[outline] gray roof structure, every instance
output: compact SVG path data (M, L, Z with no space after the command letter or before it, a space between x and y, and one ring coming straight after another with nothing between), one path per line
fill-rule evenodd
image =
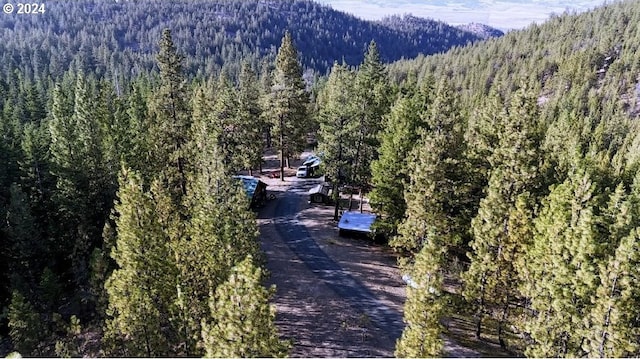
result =
M255 177L238 175L239 176L233 176L233 178L240 179L242 182L245 191L247 195L250 199L253 199L256 190L258 186L261 181Z
M371 227L376 219L376 215L374 214L354 212L344 212L341 217L338 226L339 229L344 230L357 232L372 233Z

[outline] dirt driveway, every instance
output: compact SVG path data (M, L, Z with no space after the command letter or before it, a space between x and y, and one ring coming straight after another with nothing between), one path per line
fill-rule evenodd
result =
M293 341L290 357L393 357L395 342L402 332L402 309L405 297L405 284L402 280L396 265L396 257L391 251L381 246L373 245L370 241L339 237L333 220L333 207L307 203L307 191L321 180L317 179L296 179L290 170L285 182L264 175L259 178L267 183L269 192L276 194L276 199L268 202L258 213L262 247L266 254L271 284L275 284L277 289L273 302L277 309L276 323L282 336ZM266 157L265 173L275 167L275 157ZM298 161L293 162L294 169Z
M308 203L308 190L319 183L320 179L296 179L293 170L289 170L284 182L264 175L259 178L268 184L269 192L275 194L276 199L268 201L258 214L261 245L267 257L267 267L270 272L269 284L275 284L277 289L273 301L277 309L276 323L282 337L293 341L290 357L393 357L395 342L403 330L402 316L406 284L402 281L395 254L387 247L374 244L370 240L340 237L333 219L333 207ZM475 357L480 355L475 351L458 345L449 338L445 338L445 355L457 357ZM274 166L274 158L267 157L267 164Z

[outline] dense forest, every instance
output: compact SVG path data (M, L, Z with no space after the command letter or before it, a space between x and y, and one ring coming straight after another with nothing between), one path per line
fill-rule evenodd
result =
M0 177L2 269L0 296L3 308L2 335L11 339L2 343L3 352L9 348L29 356L76 356L81 355L134 356L281 356L287 352L288 343L279 340L273 321L274 313L268 302L272 292L263 287L262 255L257 242L257 225L242 187L229 175L243 168L255 167L262 154L264 126L256 124L259 117L269 124L269 114L261 109L259 81L247 63L243 66L237 86L223 72L215 82L204 82L188 86L183 69L184 59L174 44L170 30L162 32L156 56L158 73L153 85L143 81L127 84L127 95L118 97L111 83L80 71L68 71L46 100L25 80L18 89L7 85L1 120ZM290 35L286 34L274 65L273 86L278 88L277 98L304 94L304 81ZM263 94L272 111L280 116L290 110L273 103L274 91Z
M583 14L558 14L545 23L476 43L449 48L462 32L449 32L433 55L386 64L403 39L418 41L422 20L390 18L363 28L384 31L380 38L354 26L351 33L335 32L341 41L353 42L358 55L339 46L325 26L351 26L341 19L360 21L309 2L154 2L154 18L144 8L152 2L88 2L49 3L45 17L3 17L3 69L0 79L0 271L0 354L16 351L28 356L284 356L292 344L278 337L269 300L273 290L262 287L264 256L258 248L258 228L241 187L230 175L261 167L263 150L269 146L281 154L281 164L304 150L308 132L316 133L326 175L333 179L334 197L343 187L362 188L379 218L374 228L401 255L400 266L413 277L405 306L405 329L395 348L397 357L441 356L447 317L473 317L478 340L495 340L513 355L556 357L583 356L616 357L640 355L640 144L638 118L640 111L640 1L616 2ZM326 29L312 43L297 19L316 13L323 14L315 29ZM224 28L197 28L205 15L226 23ZM328 68L327 76L305 80L304 68ZM237 27L237 21L249 24L276 23L279 30L256 30L258 25ZM204 48L209 40L193 40L210 30L217 45ZM277 22L261 10L281 6ZM208 11L177 10L208 4ZM114 31L96 30L107 23ZM305 8L304 16L291 10Z
M156 0L132 1L88 0L84 1L51 1L46 4L45 13L28 16L13 15L0 17L0 50L3 72L19 69L23 76L31 80L37 78L44 81L51 77L56 80L69 68L104 76L121 82L152 70L155 64L156 40L164 28L170 28L180 50L185 56L185 70L188 75L203 77L217 73L223 65L234 75L238 75L242 60L249 60L258 67L262 59L273 60L285 30L290 31L299 50L303 66L323 75L335 61L345 61L351 65L360 64L369 41L373 40L380 44L382 59L387 62L405 58L413 58L419 54L429 55L480 40L483 36L433 20L392 18L379 22L366 21L307 0L268 1L206 0L169 2Z
M492 338L514 353L537 357L593 356L604 357L636 356L640 353L639 270L639 232L638 117L640 113L639 1L627 1L606 5L589 13L555 16L545 23L444 54L397 62L388 67L390 78L409 85L392 107L382 134L378 160L372 165L374 190L371 196L384 218L379 227L391 236L391 245L406 254L405 265L413 271L418 287L409 289L405 311L406 329L396 351L399 356L437 356L442 347L443 318L459 315L475 317L477 338Z

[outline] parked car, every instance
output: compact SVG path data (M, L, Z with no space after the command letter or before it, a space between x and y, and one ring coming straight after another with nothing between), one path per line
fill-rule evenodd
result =
M308 167L306 166L301 166L297 169L296 176L296 177L301 178L306 178L308 175Z

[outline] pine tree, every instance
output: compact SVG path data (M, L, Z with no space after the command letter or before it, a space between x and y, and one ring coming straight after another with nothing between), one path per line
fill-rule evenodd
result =
M59 357L79 357L81 354L81 339L80 335L82 331L82 327L78 318L73 314L70 319L69 324L65 324L66 336L56 342L55 349L56 355Z
M408 162L404 160L409 156L419 138L419 129L426 126L422 118L428 106L430 86L423 86L422 91L412 90L407 94L399 97L393 106L390 113L385 119L385 125L381 136L380 154L378 159L373 161L371 165L372 179L372 190L370 194L370 203L373 209L382 216L374 225L376 231L390 238L397 234L397 226L404 217L406 209L404 195L405 187L409 181L409 174L407 170ZM409 86L416 87L415 83Z
M51 111L52 119L49 123L49 127L51 135L51 155L56 164L62 169L70 166L76 162L78 156L76 147L78 143L75 124L71 121L73 110L73 102L68 93L66 93L59 83L55 85L52 96L53 102Z
M540 186L539 165L540 161L539 146L538 111L535 99L526 88L521 88L514 95L507 111L503 113L500 126L502 130L498 135L498 147L493 151L489 160L491 167L486 197L481 200L477 216L472 221L473 240L470 245L473 251L469 254L471 261L471 265L463 277L465 284L464 295L466 299L475 302L477 309L477 319L476 336L481 336L483 318L487 314L492 315L498 322L499 332L502 333L511 300L517 293L517 273L513 265L519 259L514 256L522 251L523 239L510 235L510 231L517 230L508 227L509 216L514 207L518 196L527 192L535 194ZM501 346L506 346L504 338L500 337Z
M230 269L248 255L258 256L257 228L254 216L249 209L246 194L239 184L229 176L220 156L219 142L210 134L215 133L213 117L203 112L207 105L203 90L199 89L194 100L193 143L195 147L193 160L194 172L190 175L188 185L189 193L185 198L189 220L177 229L171 241L171 247L177 270L175 321L178 327L183 354L190 356L202 354L202 338L201 319L208 315L208 303L206 299L227 277Z
M640 355L640 346L637 339L640 331L640 326L637 319L640 315L640 293L637 284L640 279L640 254L638 248L640 240L640 230L636 227L629 235L623 238L615 253L606 263L600 264L599 273L602 283L594 296L594 307L590 314L590 330L586 331L587 340L583 343L583 350L591 357L632 357Z
M286 356L288 349L288 344L279 340L275 324L275 311L268 301L275 289L268 290L261 286L262 272L260 268L255 266L252 256L248 256L234 268L226 281L216 289L215 294L209 301L211 317L211 322L203 322L203 331L204 345L207 357L281 357Z
M591 301L598 287L598 267L602 260L602 237L599 229L604 225L602 218L597 215L596 209L600 204L604 193L598 190L586 171L576 171L563 183L553 188L544 204L535 224L536 229L533 242L526 255L526 261L530 270L529 280L523 284L522 292L529 299L531 312L525 322L525 330L533 339L525 353L530 356L546 356L551 357L584 356L582 346L586 333L592 331L586 321L592 307Z
M414 149L411 158L412 165L408 166L410 182L405 194L407 209L405 219L399 226L398 234L390 243L393 247L410 255L409 260L414 260L414 265L408 266L416 286L407 288L408 298L405 307L405 321L407 325L396 347L396 355L413 357L438 356L442 348L440 321L444 314L443 290L442 285L445 267L450 250L460 241L466 227L459 224L465 222L464 213L461 209L463 202L465 182L464 169L464 144L463 137L465 121L464 116L460 113L459 102L452 89L446 82L441 81L438 85L432 109L427 113L425 120L428 128L421 131L421 139ZM407 266L406 262L401 266Z
M117 265L105 285L109 299L105 336L112 344L124 341L124 350L120 355L133 356L160 356L169 354L170 342L167 333L169 325L170 310L173 301L175 270L171 260L167 235L159 219L160 215L154 197L158 198L158 193L152 194L144 191L140 175L124 170L120 179L119 200L115 206L117 233L116 245L111 254Z
M127 167L137 171L142 175L145 180L150 181L153 173L151 150L152 139L150 135L150 120L147 97L143 92L142 84L133 84L131 92L128 99L126 112L129 125L128 138L123 140L129 142L130 148L125 144L122 145L123 149L121 155L124 162Z
M401 337L396 344L395 357L439 357L443 348L443 343L441 336L443 329L440 321L444 314L445 303L442 296L443 292L442 284L443 278L443 261L447 246L434 234L429 236L430 240L426 242L415 258L415 262L412 267L411 276L415 285L407 286L407 298L404 308L404 320L406 326Z
M84 79L83 75L79 74L76 81L76 87L74 93L74 109L72 121L76 125L78 162L71 167L73 176L64 179L59 188L59 195L63 196L67 193L73 194L73 190L66 186L74 186L79 197L73 198L68 211L82 211L74 214L77 218L78 227L73 249L73 270L77 286L86 292L89 275L89 259L91 251L98 243L105 219L113 202L116 190L115 159L110 164L107 155L104 127L109 127L108 123L112 121L109 111L98 112L100 108L110 106L103 103L108 98L102 98L93 92L94 83Z
M425 120L428 129L420 131L421 139L412 151L407 171L410 177L410 182L405 192L405 199L407 206L405 218L398 228L398 235L390 241L390 245L400 251L410 254L417 254L429 239L429 234L446 238L439 242L451 246L459 242L466 228L464 223L470 220L464 217L465 180L464 143L463 137L465 122L464 115L460 112L458 99L449 85L442 80L439 84L432 108L428 113Z
M212 124L210 127L211 135L215 140L224 166L230 173L234 173L242 168L242 161L239 152L241 146L242 136L240 128L243 124L239 124L238 111L238 97L236 91L227 74L223 71L219 77L215 92L214 102L211 115Z
M218 146L219 140L216 136L210 135L220 133L220 129L216 128L216 124L212 116L214 103L212 89L206 85L195 88L192 101L193 107L192 118L191 135L192 139L190 152L192 155L194 172L200 172L205 169L212 171L211 175L224 170L222 167L214 167L222 165L220 150ZM213 180L212 176L209 180Z
M388 112L393 100L386 69L381 61L379 52L375 41L371 41L365 54L364 59L358 70L355 81L355 90L354 97L356 116L358 122L356 144L356 150L353 164L354 182L359 185L365 185L369 183L371 174L370 170L372 161L377 157L377 149L379 145L378 134L381 129L383 118Z
M56 240L52 245L52 257L70 257L74 248L82 248L79 244L84 243L78 232L81 228L80 223L89 211L85 206L88 202L86 180L86 174L83 170L81 156L78 125L75 120L74 111L74 98L70 92L60 84L56 84L52 96L51 120L47 123L51 140L50 149L50 170L55 182L55 188L52 188L52 202L56 209L47 215L54 217L52 222L56 223L52 235ZM80 269L83 257L74 258L74 268ZM80 86L80 78L75 85ZM81 270L75 272L80 275Z
M117 98L110 82L103 80L97 83L96 96L97 102L95 103L94 116L94 120L97 124L102 135L101 147L103 152L103 165L108 174L112 175L115 186L117 179L116 174L119 168L124 153L131 148L129 131L130 126L127 115L125 111L125 107L120 98Z
M480 200L485 196L484 191L488 184L492 163L489 161L493 158L493 153L499 146L499 134L503 132L504 121L503 120L506 116L506 107L502 98L499 94L492 90L487 97L482 99L477 106L473 116L469 116L469 123L465 135L465 139L467 143L467 150L465 156L468 162L468 178L474 194L472 212L477 213Z
M590 330L585 332L585 340L582 348L590 357L626 357L638 355L640 351L636 338L640 330L640 326L637 319L640 314L639 292L636 285L640 274L638 267L640 258L638 248L640 221L640 213L638 209L639 199L635 190L628 194L623 185L619 184L609 198L607 207L601 210L603 219L607 224L608 239L599 246L599 251L604 259L598 263L599 285L595 294L591 301L593 306L589 316L585 319Z
M27 293L35 289L38 277L43 266L44 262L40 256L45 253L43 244L39 235L36 229L36 223L29 207L29 203L24 193L17 184L12 184L10 188L10 199L6 217L6 227L5 232L9 241L9 246L5 249L8 255L9 262L8 269L11 274L12 288L19 289Z
M101 124L97 118L98 113L95 108L106 104L102 104L97 96L92 92L93 83L85 79L84 75L81 73L77 76L74 94L74 102L72 120L76 127L78 144L79 166L92 175L98 177L100 173L104 155L103 151L102 142L104 135L102 132Z
M189 166L187 154L191 121L190 109L188 105L188 98L183 71L183 56L178 53L169 29L164 29L159 44L160 49L156 59L160 72L160 86L155 90L153 99L150 105L150 118L151 166L155 168L154 173L160 176L171 193L175 204L179 204L187 189L187 175L189 171Z
M39 228L46 228L47 224L50 220L50 214L53 210L54 206L51 200L52 192L55 185L54 179L51 174L51 154L49 150L51 140L47 121L40 124L27 124L24 128L24 133L21 145L23 157L19 163L21 174L21 186L29 197L33 210L33 214L38 220L40 224Z
M40 316L32 305L23 295L15 290L12 295L11 301L8 312L8 321L9 333L14 349L24 356L36 356L41 354L38 348L41 339L43 339L45 333L42 332L42 322Z
M271 123L271 134L275 142L280 158L280 178L284 182L284 173L285 161L304 148L307 128L307 107L309 99L302 76L302 70L298 60L298 53L294 46L290 33L286 32L284 36L276 58L276 67L270 94L269 106L266 110Z
M58 204L60 219L58 238L61 254L72 258L70 270L82 300L87 299L88 259L92 248L97 245L101 229L115 195L115 180L105 159L103 144L104 134L97 117L96 108L101 106L100 101L93 92L93 82L86 79L81 73L76 76L73 96L64 93L59 86L54 92L52 119L49 126L51 137L52 171L56 177L56 188L53 194L54 201Z
M319 107L318 120L320 125L319 136L319 150L324 153L324 172L331 180L333 184L333 199L335 203L334 220L338 220L339 198L338 187L352 177L352 173L348 169L354 158L354 130L356 125L352 103L353 89L353 74L347 69L346 65L340 65L335 62L326 84L319 96L318 103Z
M21 132L22 128L19 121L12 119L10 114L4 113L0 113L0 133L2 133L2 141L0 141L0 196L5 199L8 198L8 192L9 186L19 178L19 170L17 165L20 158L20 150ZM4 100L4 103L0 102L0 108L5 112L10 110L9 100Z
M55 178L56 184L52 196L57 208L54 214L58 223L56 237L56 255L72 258L71 269L75 284L80 287L83 283L85 251L88 245L88 233L91 224L89 220L91 211L87 206L94 197L90 197L89 188L89 177L92 172L89 166L95 163L89 156L91 145L95 143L91 133L86 132L89 115L84 112L88 94L87 85L83 76L79 74L75 80L75 91L69 94L58 84L53 93L52 118L49 124L51 139L51 144L50 148L52 160L51 171Z
M525 340L512 343L510 347L525 346L528 340L526 326L528 315L531 315L528 299L523 293L523 288L531 282L530 268L527 255L532 245L535 232L534 220L537 209L537 204L529 193L525 192L517 196L515 205L511 207L506 224L509 232L504 242L504 255L500 257L506 262L501 264L506 270L501 271L495 280L500 287L496 288L498 295L497 301L490 299L486 302L492 302L494 311L490 312L497 323L497 335L502 345L507 346L505 331L509 330Z
M251 175L253 169L260 167L262 163L262 156L265 146L263 134L266 130L266 125L263 120L262 109L260 106L260 90L258 86L258 78L248 62L244 62L242 67L239 80L238 103L238 117L240 137L238 150L240 162L242 168L248 169Z
M46 112L45 101L43 100L41 92L38 89L38 85L36 82L28 81L23 81L26 83L24 85L25 109L27 116L28 121L32 123L39 123L46 118L47 113Z

